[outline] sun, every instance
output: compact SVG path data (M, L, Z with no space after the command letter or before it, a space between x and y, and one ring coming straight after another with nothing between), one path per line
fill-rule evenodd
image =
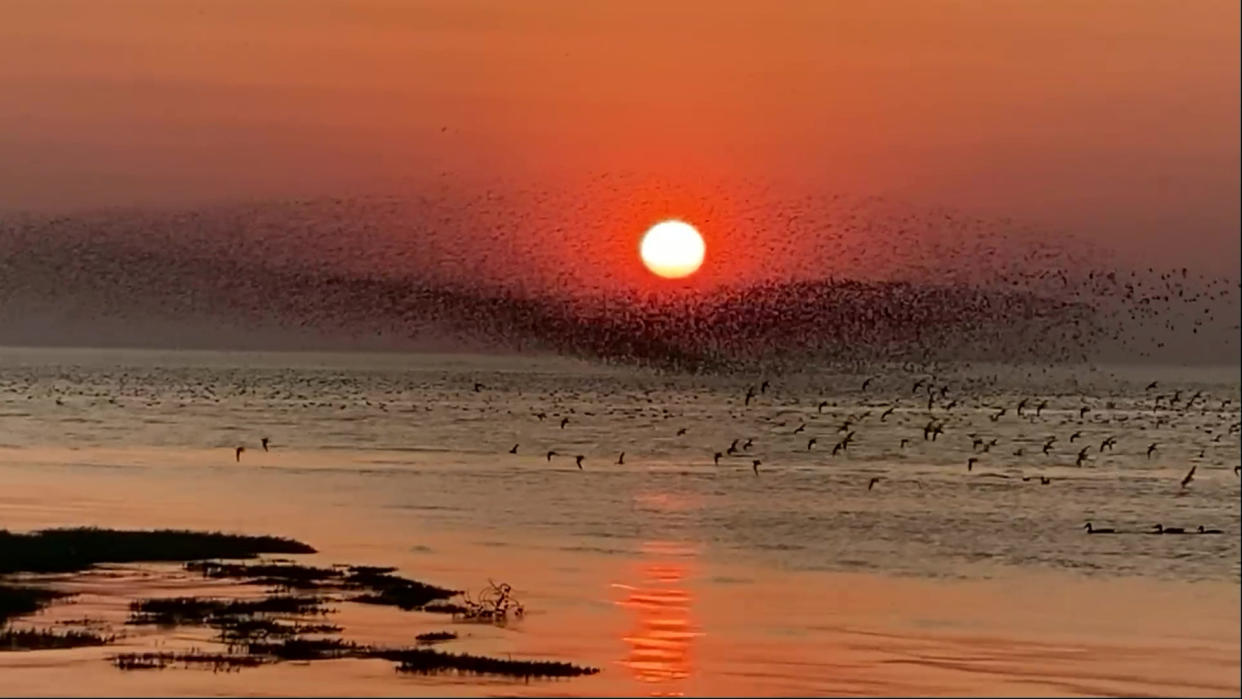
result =
M667 220L656 224L649 229L642 238L639 248L641 258L646 267L656 275L667 278L682 278L690 275L699 269L704 260L705 248L704 240L697 230L689 224L678 220Z

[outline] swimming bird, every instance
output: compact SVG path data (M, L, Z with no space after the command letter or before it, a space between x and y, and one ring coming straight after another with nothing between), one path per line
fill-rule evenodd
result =
M1184 528L1176 527L1171 527L1165 528L1162 524L1158 523L1152 527L1156 530L1155 534L1185 534Z
M540 412L536 414L537 419L541 421L545 420L547 416L547 414L543 412Z
M1086 406L1082 406L1079 411L1080 418L1081 420L1088 411L1089 413L1089 408Z
M548 451L546 455L546 458L548 462L550 462L553 456L557 456L558 454L557 452L553 451Z
M617 463L617 465L624 465L624 459L625 453L626 452L622 451L619 456Z
M812 438L808 441L807 446L807 450L811 450L815 445L817 443L817 439L816 438Z
M517 454L517 449L518 451L519 444L515 444L509 451L510 454Z
M1046 485L1051 484L1052 480L1050 477L1046 477L1040 476L1040 481L1041 485Z
M1087 522L1085 525L1086 532L1089 534L1110 534L1115 533L1115 529L1111 528L1093 528L1092 522Z
M1202 534L1218 534L1223 533L1222 530L1216 529L1207 529L1202 525L1198 525L1197 529L1197 533Z
M1028 398L1024 398L1017 404L1016 411L1019 416L1023 416L1023 411L1028 403Z
M1006 414L1007 408L1001 407L998 412L990 416L989 416L991 421L996 422L1000 419L999 418Z
M752 463L752 469L757 476L759 472L758 468L761 464L761 461L758 459L754 459Z
M269 451L269 443L270 441L268 437L262 437L261 440L261 446L265 452Z
M1193 479L1194 474L1198 466L1193 464L1191 469L1181 481L1181 487L1185 488Z
M582 463L584 456L582 455L576 455L575 459L577 467L581 470L583 470Z
M240 463L240 458L241 454L245 451L245 446L237 446L235 449L235 460Z
M869 482L867 490L869 491L882 479L879 477L872 477Z
M566 418L563 418L560 424L560 429L564 429L566 425L569 421L569 417L564 417Z

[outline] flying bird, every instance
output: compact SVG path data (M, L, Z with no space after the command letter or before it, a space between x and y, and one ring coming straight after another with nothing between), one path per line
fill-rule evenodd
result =
M518 451L519 444L515 444L509 451L510 454L517 454L517 449Z
M241 454L245 451L245 446L237 446L235 449L235 460L240 463L240 458Z
M1193 480L1193 477L1198 466L1193 464L1191 469L1181 481L1181 487L1186 488L1189 483Z
M872 477L869 482L867 490L869 491L882 479L879 477Z
M584 456L582 455L577 455L575 458L576 464L579 470L583 470L582 463Z
M261 440L261 446L265 452L269 451L269 443L270 441L268 437L262 437Z
M622 451L619 456L617 463L617 465L624 465L624 459L625 453L626 452Z

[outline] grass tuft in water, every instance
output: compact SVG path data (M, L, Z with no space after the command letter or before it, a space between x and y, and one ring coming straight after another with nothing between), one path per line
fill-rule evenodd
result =
M0 651L20 651L58 649L107 645L115 640L115 635L104 635L88 631L71 630L59 633L49 630L39 630L29 629L25 630L7 629L0 631Z

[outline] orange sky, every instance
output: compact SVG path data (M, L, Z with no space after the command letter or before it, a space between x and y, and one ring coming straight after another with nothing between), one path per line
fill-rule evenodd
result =
M621 171L686 182L725 178L772 183L791 192L842 190L1016 218L1228 272L1237 271L1239 250L1239 8L1232 1L831 2L485 0L5 0L0 15L0 208L19 209L390 191L400 182L446 171L458 179L484 176L556 187L588 174Z

